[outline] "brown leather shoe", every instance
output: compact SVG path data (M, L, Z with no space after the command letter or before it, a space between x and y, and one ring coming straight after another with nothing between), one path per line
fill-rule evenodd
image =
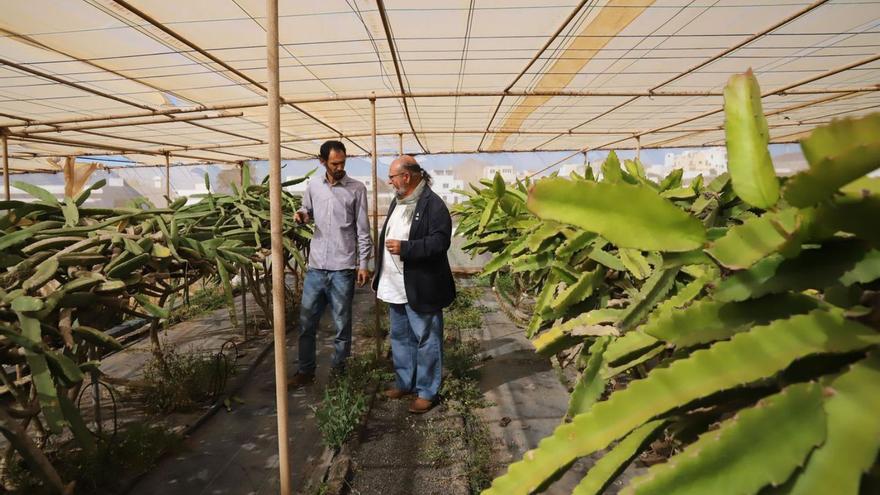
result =
M420 397L418 397L412 401L409 408L410 413L418 414L422 414L427 412L431 410L434 406L434 402Z
M288 388L296 388L311 384L314 382L315 376L314 374L303 373L297 372L293 377L288 380L287 385Z
M392 399L400 399L411 394L411 391L402 390L397 388L391 388L384 391L383 393L387 398Z

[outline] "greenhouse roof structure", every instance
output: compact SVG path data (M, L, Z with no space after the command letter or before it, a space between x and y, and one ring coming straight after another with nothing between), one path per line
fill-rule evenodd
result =
M442 2L391 0L281 1L279 9L282 159L312 158L322 140L342 138L353 156L371 154L374 114L378 153L447 153L709 146L723 143L723 87L730 75L752 69L761 82L772 142L791 142L831 118L867 113L880 104L880 2L861 0L589 0L449 0ZM264 0L31 0L6 3L0 25L0 127L7 138L11 171L58 170L57 157L118 154L143 164L211 162L237 162L268 158L267 119L266 7Z

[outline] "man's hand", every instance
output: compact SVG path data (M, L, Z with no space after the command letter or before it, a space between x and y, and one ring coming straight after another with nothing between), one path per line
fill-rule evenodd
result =
M390 239L385 241L385 245L387 249L391 254L396 255L400 255L401 247L401 240Z
M366 269L357 269L357 283L359 287L363 287L368 281L370 277L370 272Z
M294 215L294 221L299 224L308 223L309 221L309 215L307 212L303 212L297 211Z

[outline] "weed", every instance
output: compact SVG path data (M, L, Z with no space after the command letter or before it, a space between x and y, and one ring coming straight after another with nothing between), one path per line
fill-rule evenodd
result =
M457 453L452 447L464 441L462 437L463 433L456 425L450 425L450 418L429 418L426 422L425 430L426 434L425 444L424 448L420 452L426 462L436 467L448 465L453 462L453 454Z
M447 405L460 414L464 422L464 430L434 432L435 440L441 444L451 442L451 435L455 432L466 446L465 468L470 493L479 493L489 485L493 477L492 452L492 439L488 430L474 411L489 405L479 387L478 355L480 348L477 340L461 338L461 331L476 329L482 327L482 315L487 309L476 303L484 290L476 286L460 290L455 302L446 312L446 327L457 331L457 338L447 339L444 345L444 365L447 375L444 379L441 392ZM442 448L430 448L426 451L430 459L441 462L440 452L445 452Z
M141 423L132 423L112 437L98 440L96 449L90 453L77 449L55 451L47 454L63 480L77 480L75 493L85 495L110 493L118 491L126 479L146 471L153 467L160 456L167 452L178 450L181 444L181 437L158 426L151 426ZM15 487L13 493L40 495L51 493L22 462L18 461L7 466L6 482Z
M166 347L162 361L155 358L145 365L143 378L147 385L142 392L142 398L149 409L155 412L165 413L190 409L200 404L216 399L222 392L228 379L234 372L232 364L227 358L206 352L193 352L181 353L170 347Z
M490 485L493 478L494 467L492 459L492 437L486 425L473 413L469 412L463 416L465 428L465 437L468 447L468 454L465 464L470 494L479 494Z
M330 487L325 481L316 486L310 491L310 495L325 495L329 494Z
M460 289L456 298L452 305L444 311L444 328L460 338L462 330L471 330L480 328L482 325L482 315L485 311L485 307L476 304L481 294L481 289L472 287Z
M458 290L456 297L449 309L454 311L455 310L473 307L483 291L481 289L474 287L466 287Z
M490 288L492 285L491 281L491 277L487 276L477 275L471 279L474 287L481 288Z
M513 275L508 272L499 272L495 278L495 288L498 292L507 302L512 304L516 299L515 295L517 291L516 283L513 277Z
M180 304L172 311L167 324L171 324L180 321L188 320L203 313L225 307L226 303L225 296L222 288L213 287L211 288L204 288L195 292L190 295L189 304Z
M477 329L482 326L482 308L478 306L463 308L455 310L451 310L446 313L444 320L444 327L451 331L457 331Z
M449 407L462 414L471 410L485 407L489 404L485 399L478 385L474 380L457 378L451 376L444 379L441 390L441 394Z
M478 374L475 368L478 362L479 343L475 340L457 341L451 342L447 339L444 352L444 368L449 376L460 379L466 379L474 381L478 379Z
M362 389L356 388L351 380L343 375L325 389L324 397L320 405L314 408L319 430L326 445L337 450L347 440L360 421L367 408L367 401Z
M367 400L366 389L371 382L389 380L389 373L382 368L378 357L374 352L364 355L354 357L348 360L346 372L339 374L335 378L325 390L323 400L317 407L313 408L324 443L331 448L338 449L350 436L360 422L367 408Z

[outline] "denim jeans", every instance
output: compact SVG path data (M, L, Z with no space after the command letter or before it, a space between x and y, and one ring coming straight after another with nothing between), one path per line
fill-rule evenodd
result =
M391 345L393 362L396 376L396 387L401 390L415 392L421 399L434 400L439 392L441 384L442 366L443 316L442 311L430 313L418 313L407 304L389 304Z
M324 270L309 268L305 276L302 295L298 352L300 373L314 373L316 366L316 332L322 315L329 301L331 313L336 332L332 362L334 368L343 367L351 352L352 312L355 278L355 270Z

